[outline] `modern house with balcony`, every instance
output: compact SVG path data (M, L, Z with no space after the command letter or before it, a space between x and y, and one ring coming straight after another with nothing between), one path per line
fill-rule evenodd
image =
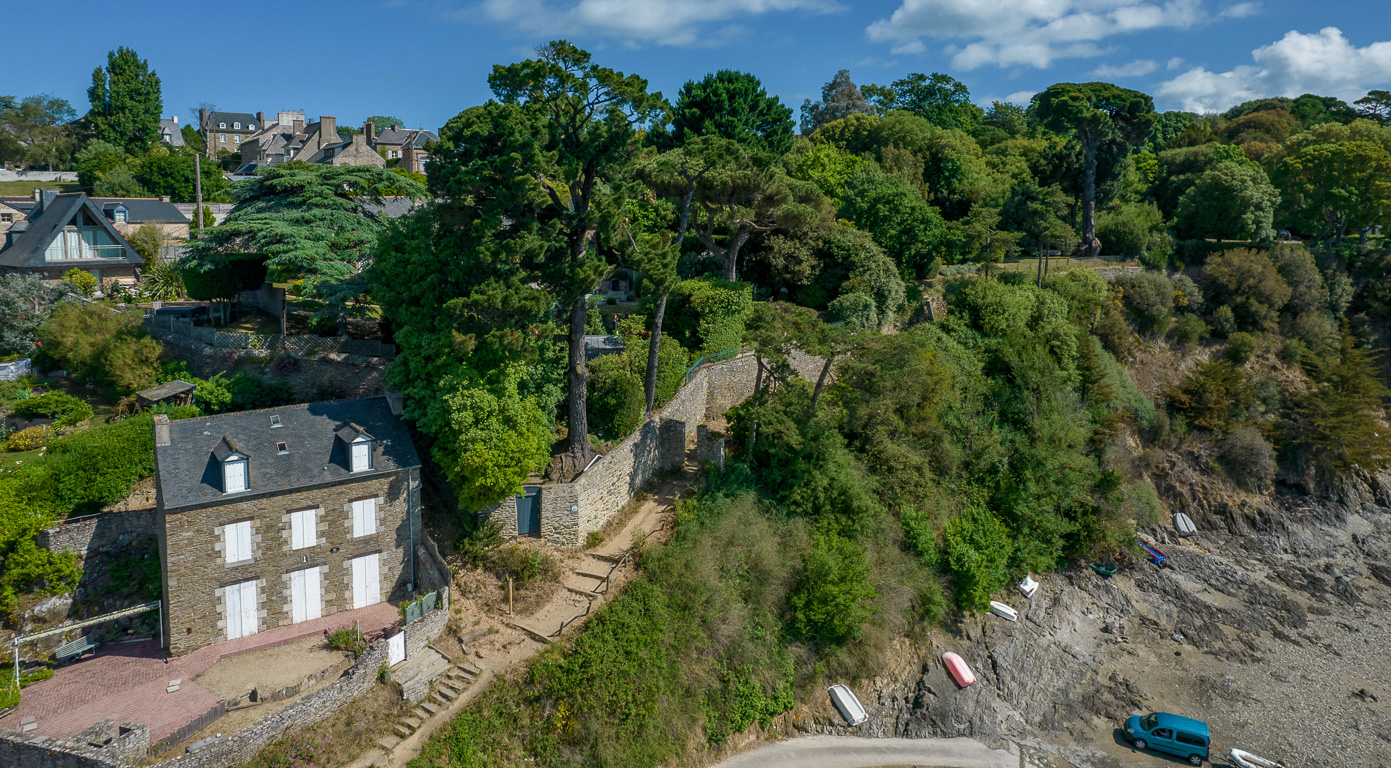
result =
M101 283L114 279L123 283L134 283L138 278L138 271L144 262L98 206L83 193L60 194L55 190L40 190L35 206L25 221L14 223L5 233L0 249L0 272L15 272L37 274L48 279L57 279L74 267L89 272Z

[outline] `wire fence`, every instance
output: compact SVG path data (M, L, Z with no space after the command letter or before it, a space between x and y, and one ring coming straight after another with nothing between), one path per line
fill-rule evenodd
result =
M687 371L683 380L683 385L689 384L699 370L705 366L731 359L752 350L752 346L743 346L712 353L708 353L698 358Z

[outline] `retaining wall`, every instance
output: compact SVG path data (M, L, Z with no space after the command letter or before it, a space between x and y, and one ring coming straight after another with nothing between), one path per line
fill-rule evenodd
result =
M82 558L87 558L90 552L115 552L126 551L144 539L155 539L158 534L156 510L152 508L107 512L70 519L40 532L36 536L36 545L54 552L72 552Z
M31 171L0 169L0 182L11 181L54 182L74 183L78 181L77 171Z
M97 723L67 741L56 741L48 737L16 732L0 728L0 766L7 768L118 768L132 764L145 753L149 739L148 727L129 722L118 728L109 717Z

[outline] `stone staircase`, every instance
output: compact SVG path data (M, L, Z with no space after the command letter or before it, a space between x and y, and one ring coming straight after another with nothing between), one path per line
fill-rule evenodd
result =
M394 726L394 736L390 735L380 739L378 743L389 752L404 739L416 731L426 721L441 711L447 709L474 681L483 670L472 662L464 662L462 666L450 664L434 684L428 696L421 699L415 709Z

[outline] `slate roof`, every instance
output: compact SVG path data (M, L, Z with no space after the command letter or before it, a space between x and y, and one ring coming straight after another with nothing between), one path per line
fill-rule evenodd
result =
M167 398L190 392L196 388L193 384L179 380L174 380L137 392L137 397L152 402L159 402Z
M53 196L41 212L29 214L26 229L7 247L0 251L0 266L16 268L33 268L75 266L143 265L144 261L105 217L100 209L83 193L66 193ZM119 258L103 258L79 259L50 262L44 261L44 251L84 205L94 220L104 227L115 243L123 246L126 256Z
M27 217L37 208L37 204L32 197L0 197L0 203L22 213Z
M422 204L407 197L399 196L381 198L381 204L368 197L358 197L353 199L369 214L380 214L390 218L398 218L409 213Z
M233 130L252 131L259 130L262 126L258 122L255 114L247 113L221 112L209 112L208 117L208 129L214 131L222 131ZM242 125L242 129L235 129L231 127L238 122ZM227 127L222 129L218 127L220 123L225 123Z
M162 137L167 132L169 138L168 141L171 146L178 147L184 147L185 143L181 132L181 128L175 120L171 119L161 119L160 124L160 129Z
M123 205L127 210L127 223L139 224L147 221L165 223L190 223L190 219L172 203L156 198L91 198L94 204L101 209L108 221L114 220L112 212L117 205Z
M415 129L389 128L376 133L373 141L380 144L400 145L404 146L408 144L415 147L424 148L428 142L437 142L440 138L432 132L422 129Z
M591 360L602 355L621 352L626 348L623 339L617 335L584 335L584 342L586 359Z
M373 477L421 466L404 420L393 414L385 396L364 398L322 402L180 420L169 422L169 444L156 446L156 477L164 509L171 510L210 505L230 499L275 495L342 480ZM216 454L234 450L248 457L249 491L224 495L221 474ZM372 469L350 474L347 445L337 433L351 424L372 436ZM286 442L289 453L279 454L278 442ZM282 427L272 427L272 416L278 416Z

